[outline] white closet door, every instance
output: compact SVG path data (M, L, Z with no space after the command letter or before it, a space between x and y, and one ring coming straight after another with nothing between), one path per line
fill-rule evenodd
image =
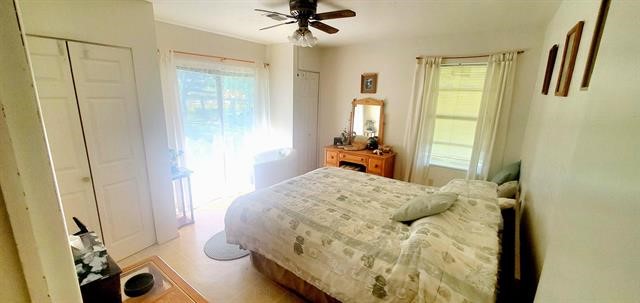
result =
M133 69L132 55L129 49L68 42L68 46L78 101L93 178L96 197L106 245L109 252L117 261L155 243L155 238L143 143Z
M298 160L298 172L302 174L318 168L317 131L317 118L319 95L319 73L298 71L296 79L295 92L296 97L294 101L294 147L299 155Z
M61 198L65 220L70 234L78 230L71 217L75 216L85 223L89 229L101 234L100 226L83 135L65 41L34 37L29 37L28 40L31 59L48 142L55 172L58 189Z

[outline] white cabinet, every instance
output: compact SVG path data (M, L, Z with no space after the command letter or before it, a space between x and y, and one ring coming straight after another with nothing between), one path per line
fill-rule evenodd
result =
M142 134L132 58L130 49L35 37L29 37L29 48L46 132L68 229L75 230L71 218L75 216L83 220L88 227L101 233L110 255L119 260L153 244L155 237Z

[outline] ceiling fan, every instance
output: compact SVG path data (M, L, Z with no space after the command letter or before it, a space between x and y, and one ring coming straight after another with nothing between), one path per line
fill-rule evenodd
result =
M317 7L317 0L289 0L290 14L286 14L277 12L260 9L255 9L255 11L266 13L265 16L277 21L284 21L290 19L294 19L282 23L262 28L259 30L264 30L284 25L298 23L298 29L294 31L293 35L289 37L290 42L296 45L306 47L313 47L317 42L317 38L315 38L309 29L309 26L330 34L336 34L339 30L320 21L325 20L352 17L356 16L355 12L347 9L321 13L316 13Z

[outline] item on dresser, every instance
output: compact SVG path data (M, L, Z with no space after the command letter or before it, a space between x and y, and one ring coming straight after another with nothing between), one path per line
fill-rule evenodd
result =
M368 139L367 145L367 149L371 150L375 150L378 149L378 138L377 136L373 136Z
M333 145L336 146L342 146L343 144L342 137L334 137L333 141Z
M351 132L346 129L343 129L342 133L341 131L342 145L349 145L351 142L351 138L356 134Z
M379 149L376 149L372 151L374 154L378 155L382 155L383 153L383 151Z
M344 146L344 150L354 151L358 151L366 149L366 145L363 143L355 142L354 141L352 145Z
M392 147L389 145L383 145L379 148L385 153L393 152L392 151Z
M340 168L349 170L356 171L365 172L366 168L365 168L361 165L348 164L344 164L340 166Z

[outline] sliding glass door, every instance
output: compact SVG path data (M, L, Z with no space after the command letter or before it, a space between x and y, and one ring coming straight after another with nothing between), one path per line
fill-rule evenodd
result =
M194 67L193 63L188 66L177 66L178 90L184 139L184 156L187 167L193 171L192 182L194 207L218 198L253 190L252 162L253 164L252 137L254 130L254 124L256 97L256 69L239 67L211 66Z

